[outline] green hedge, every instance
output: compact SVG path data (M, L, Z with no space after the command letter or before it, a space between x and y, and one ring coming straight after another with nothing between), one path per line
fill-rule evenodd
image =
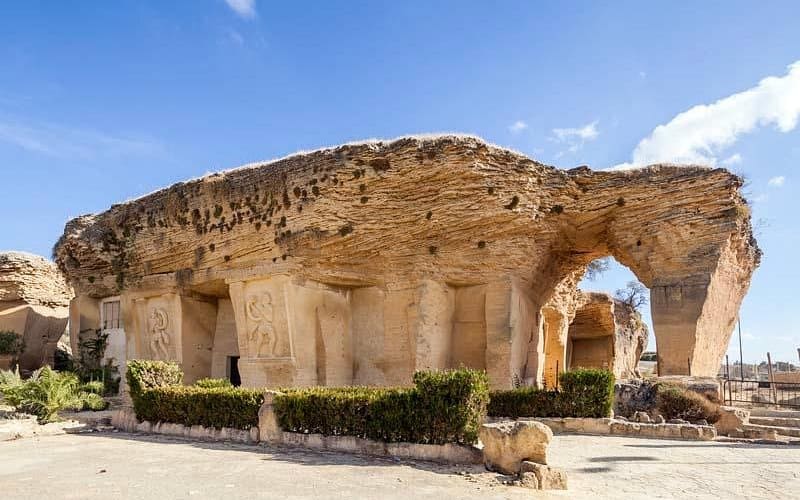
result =
M128 362L126 376L137 419L153 422L165 422L181 424L186 426L199 425L218 428L228 427L246 430L258 425L258 412L263 402L263 390L235 388L228 386L215 379L204 379L195 386L182 386L183 374L178 365L173 362L142 360L132 360Z
M610 371L593 369L580 369L560 374L559 378L560 386L558 390L545 390L529 387L491 392L488 412L490 416L515 418L522 417L579 417L602 418L610 415L614 397L614 376Z
M466 369L445 371L425 371L415 373L413 388L379 388L359 387L337 388L313 388L293 390L277 395L274 402L279 424L285 431L303 433L317 433L325 435L347 435L389 442L409 442L435 444L453 443L470 444L477 442L478 431L485 415L488 398L488 382L485 372Z
M197 380L194 384L195 387L206 388L230 388L234 386L228 379L216 378L204 378Z
M201 425L206 427L223 428L249 429L258 425L258 412L263 402L263 391L254 389L232 388L207 388L188 386L163 386L144 390L133 398L135 412L138 419L153 422L165 422L181 424L186 426Z
M135 400L136 396L146 389L179 385L183 382L183 373L177 363L171 362L147 360L131 360L127 362L126 378L132 398Z

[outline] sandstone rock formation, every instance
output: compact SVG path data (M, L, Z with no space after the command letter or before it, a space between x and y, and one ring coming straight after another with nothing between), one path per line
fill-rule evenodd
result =
M547 450L553 436L552 430L544 424L533 420L523 421L506 421L481 425L480 440L483 445L484 462L487 469L504 474L511 475L520 473L522 462L527 461L542 464L548 464Z
M68 319L69 303L72 296L72 291L54 263L42 257L22 252L0 252L0 331L12 331L23 337L25 349L18 357L19 368L23 372L29 372L47 364L52 365L54 353L60 337L64 334Z
M245 384L407 384L415 369L465 365L487 369L494 387L510 387L515 381L542 382L546 345L565 354L565 346L552 339L566 338L576 285L589 261L611 254L651 289L651 307L662 373L714 374L724 353L739 306L761 255L752 236L748 206L740 194L742 179L723 169L658 165L626 172L594 172L586 168L563 171L471 137L443 136L346 145L250 166L178 184L130 202L112 206L107 212L71 220L55 249L57 262L79 293L72 306L77 330L96 325L100 299L119 295L129 357L169 357L207 377L210 364L231 372L235 362ZM170 341L165 350L151 348L157 335Z
M634 378L639 376L637 369L638 361L647 345L648 331L638 312L629 305L605 293L591 292L582 292L577 300L579 304L568 330L567 367L604 368L611 370L618 379Z

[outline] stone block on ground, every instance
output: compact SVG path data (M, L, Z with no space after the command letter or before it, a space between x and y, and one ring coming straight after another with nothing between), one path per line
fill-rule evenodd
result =
M533 421L507 421L497 423L483 424L480 431L480 439L483 444L484 463L487 469L505 474L519 474L521 463L526 460L547 465L547 449L553 435L549 427L539 422Z
M557 468L529 461L522 461L520 469L520 481L522 485L529 487L535 483L536 489L545 490L567 490L567 476L565 471Z
M720 406L719 411L719 419L714 425L719 435L723 435L736 434L744 429L744 425L749 423L750 412L748 410L729 406Z

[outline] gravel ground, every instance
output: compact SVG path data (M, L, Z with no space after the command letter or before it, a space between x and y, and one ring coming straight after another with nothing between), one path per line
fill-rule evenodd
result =
M7 499L71 498L137 498L158 500L172 498L374 498L378 499L457 498L681 498L798 498L800 487L800 447L642 439L620 437L556 436L551 446L551 464L567 469L570 490L563 492L541 492L500 484L502 477L474 466L458 467L297 450L190 442L160 436L145 436L120 433L92 433L32 438L0 443L0 490Z

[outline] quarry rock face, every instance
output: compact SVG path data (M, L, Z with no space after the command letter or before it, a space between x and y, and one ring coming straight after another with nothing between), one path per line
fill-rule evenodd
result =
M591 292L580 292L576 300L578 305L568 331L569 344L567 348L568 367L603 368L611 370L618 379L637 378L639 374L637 369L638 361L647 345L648 331L638 312L628 304L605 293Z
M661 374L714 374L725 350L740 303L761 256L751 232L749 209L741 194L742 179L723 169L662 165L621 172L596 172L586 168L560 170L471 137L444 136L346 145L249 166L181 183L97 214L70 220L55 249L56 261L78 293L72 305L75 331L96 325L101 301L118 295L129 357L173 358L197 373L231 373L234 361L245 385L408 384L415 369L464 366L486 369L494 387L509 387L517 381L535 384L545 381L547 359L565 366L569 325L578 309L576 285L591 260L612 255L648 286Z
M0 331L11 331L21 336L25 346L24 350L18 357L20 371L27 372L34 370L46 364L52 365L54 353L59 339L63 334L67 325L72 291L54 263L40 256L21 252L1 252L0 257Z

